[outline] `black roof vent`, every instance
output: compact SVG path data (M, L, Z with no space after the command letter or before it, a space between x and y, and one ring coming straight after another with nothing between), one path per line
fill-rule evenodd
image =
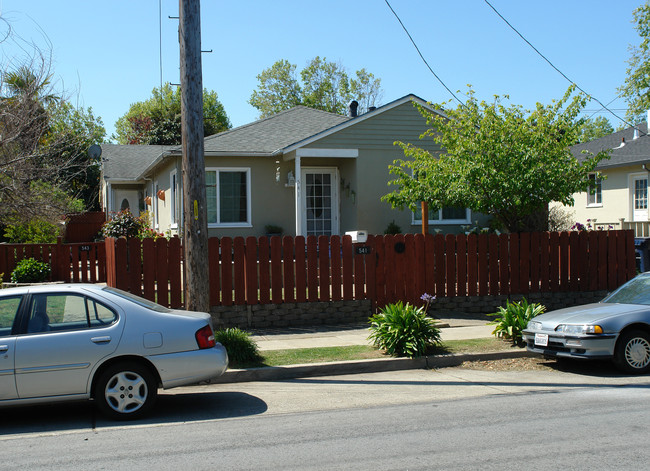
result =
M349 103L348 108L348 115L353 118L358 116L358 102L354 100L353 100Z

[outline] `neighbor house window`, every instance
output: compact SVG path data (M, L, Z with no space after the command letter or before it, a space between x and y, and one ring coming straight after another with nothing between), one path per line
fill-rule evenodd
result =
M590 174L589 177L591 184L592 184L587 193L587 206L602 206L602 179L595 174Z
M251 198L250 193L250 168L218 168L216 169L206 169L206 190L207 202L208 224L215 226L236 227L249 226L251 222L250 211Z
M466 208L446 207L448 208L436 209L429 208L429 214L428 221L432 224L467 224L471 222L471 211ZM413 214L413 223L417 224L422 222L421 206L418 205L417 209Z

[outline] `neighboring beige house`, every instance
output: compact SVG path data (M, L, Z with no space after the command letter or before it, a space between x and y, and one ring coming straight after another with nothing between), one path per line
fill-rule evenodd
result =
M590 193L574 193L575 206L565 210L574 212L574 220L583 224L590 222L594 226L605 227L623 228L636 226L647 227L649 219L648 206L648 185L650 166L650 138L647 134L648 128L647 123L642 123L637 126L629 128L589 142L573 146L572 151L575 157L579 159L584 158L583 150L596 154L603 150L610 150L610 159L603 159L596 168L605 178L596 181L596 190ZM643 235L641 230L636 236Z
M413 104L428 105L415 95L409 95L356 117L355 109L345 116L299 106L264 119L205 138L204 143L209 236L259 236L265 234L267 225L280 226L285 235L334 235L356 230L365 230L372 234L381 234L393 220L404 233L420 232L421 217L408 210L394 210L380 198L391 190L386 184L391 178L388 167L396 159L405 157L395 141L410 142L433 152L439 151L437 145L429 138L420 141L419 137L427 128L426 122ZM181 147L103 145L102 201L105 211L118 211L128 205L135 214L145 210L151 212L154 227L161 232L179 233L182 227ZM446 209L430 212L430 231L459 232L462 225L471 225L475 218L469 210Z

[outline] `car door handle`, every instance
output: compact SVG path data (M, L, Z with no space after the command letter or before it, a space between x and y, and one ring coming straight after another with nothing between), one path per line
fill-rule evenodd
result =
M8 351L8 345L0 345L0 353L4 353Z
M95 337L91 338L91 341L94 343L99 344L108 343L111 341L111 337L109 336L103 336L99 337Z

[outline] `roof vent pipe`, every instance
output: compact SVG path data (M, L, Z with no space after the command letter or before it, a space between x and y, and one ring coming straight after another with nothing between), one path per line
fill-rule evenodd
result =
M633 140L635 140L639 138L639 129L635 127L634 129Z
M376 110L378 108L375 106L371 106L368 108L368 112L371 112Z
M354 100L353 100L349 103L348 108L348 115L353 118L358 116L358 102Z

